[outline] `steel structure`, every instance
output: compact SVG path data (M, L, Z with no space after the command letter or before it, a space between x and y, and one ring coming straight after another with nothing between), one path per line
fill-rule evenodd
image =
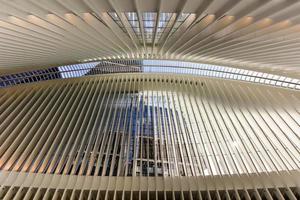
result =
M0 73L11 73L38 68L66 64L77 63L81 61L104 59L150 58L159 59L173 59L228 66L291 77L299 78L299 13L300 5L299 0L142 0L87 0L0 0L0 40L1 44L0 53Z
M55 199L148 200L245 200L300 199L300 45L300 0L0 0L0 199Z
M227 198L232 199L267 198L299 198L300 139L299 134L299 91L232 80L226 80L185 75L142 73L118 74L90 76L72 79L55 80L21 85L1 89L0 162L0 196L6 199L70 198L131 199L176 199L181 198L204 199Z
M231 79L257 83L299 90L300 88L300 81L299 79L259 72L222 66L179 61L169 60L153 60L144 59L140 60L111 60L85 63L63 66L54 67L45 69L40 69L13 74L8 74L0 76L0 87L6 87L14 85L48 80L86 76L101 74L122 73L164 73L187 74L220 78L227 79Z

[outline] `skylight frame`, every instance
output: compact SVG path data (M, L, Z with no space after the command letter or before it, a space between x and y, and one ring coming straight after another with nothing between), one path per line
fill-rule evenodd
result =
M0 76L0 87L6 87L21 84L48 80L68 78L73 78L92 75L114 73L161 73L180 74L211 77L241 81L250 82L258 84L262 84L292 89L300 90L300 80L288 77L247 70L238 68L234 68L223 66L182 61L166 60L157 60L143 59L141 60L106 60L94 62L81 63L73 65L69 65L37 70L18 73Z
M176 17L177 13L161 12L163 13L151 12L143 12L139 20L139 15L135 12L125 12L123 13L126 17L126 19L129 23L131 28L135 34L140 43L143 43L142 31L144 35L145 44L150 45L154 43L159 43L162 37L166 32L170 32L170 35L174 34L185 21L187 19L192 15L196 15L193 13L181 13L176 21L172 21L175 19L174 16ZM125 26L120 19L120 18L116 12L108 12L108 14L124 33L128 34ZM143 27L141 27L140 20L142 21ZM156 22L159 14L159 20L160 21Z

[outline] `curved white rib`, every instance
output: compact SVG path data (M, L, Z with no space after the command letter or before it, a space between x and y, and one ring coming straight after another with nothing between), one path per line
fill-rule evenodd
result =
M264 1L250 0L232 0L196 1L192 0L180 1L175 0L167 1L151 1L146 3L142 0L120 2L115 0L97 1L93 0L77 1L63 1L59 0L41 1L34 0L16 1L0 0L0 15L0 61L1 73L10 73L16 71L24 71L38 67L77 63L82 60L103 58L110 59L126 58L137 59L144 58L175 59L228 66L292 77L299 78L299 13L300 3L296 0Z

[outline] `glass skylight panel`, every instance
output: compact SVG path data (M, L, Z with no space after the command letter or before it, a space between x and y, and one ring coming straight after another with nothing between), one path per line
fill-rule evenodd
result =
M60 78L67 78L78 77L97 74L118 73L137 73L135 72L144 73L162 73L185 74L210 76L214 77L223 78L254 82L270 85L295 89L299 89L300 82L298 79L288 78L281 76L258 72L215 65L169 60L156 60L146 59L144 60L116 60L93 62L62 66L42 70L38 70L10 75L0 76L0 86L3 87L23 83L28 83L38 81L55 79Z
M157 13L153 12L145 12L141 15L143 15L143 20L146 21L155 21L156 19L156 17Z
M142 41L142 37L140 27L138 16L136 12L129 12L125 13L125 14L130 25L136 36L140 41L141 43Z
M138 17L136 12L127 12L126 15L129 21L138 21Z
M108 14L114 21L122 30L125 34L127 32L124 26L116 12L108 12Z
M94 62L90 63L86 63L71 65L62 66L58 67L58 69L62 77L62 78L66 78L77 77L83 76L87 74L89 72L95 67L100 63L98 62Z
M158 13L154 12L144 12L143 14L142 12L143 29L145 42L148 44L152 43L154 38L155 43L158 43L163 34L166 30L167 28L171 28L173 24L174 23L170 23L171 18L177 14L175 13L160 13L158 21L158 23L156 23ZM138 16L136 12L124 12L125 16L126 16L129 23L137 38L142 42L142 29L141 29ZM190 15L194 15L195 14L187 13L181 13L174 25L172 30L171 30L170 34L173 34ZM126 33L127 33L123 23L122 22L116 12L107 12L110 16L119 27ZM157 28L156 30L155 28L157 24Z
M156 17L157 13L151 12L144 12L142 16L143 20L144 27L145 39L146 43L152 43L153 37L154 37L154 33L156 22Z

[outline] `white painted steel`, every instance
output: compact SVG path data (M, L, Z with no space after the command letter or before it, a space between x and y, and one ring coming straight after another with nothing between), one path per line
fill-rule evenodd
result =
M63 199L145 199L148 195L149 199L250 199L255 198L260 199L295 199L299 198L300 139L299 134L300 127L299 91L233 80L226 80L187 75L130 73L126 74L100 75L27 84L0 89L0 197L6 199L37 199L42 198Z
M299 62L299 12L300 4L298 0L169 0L122 0L97 0L15 0L11 1L0 0L0 73L4 74L40 68L65 64L72 64L87 60L92 61L100 59L138 59L142 58L173 59L215 64L286 76L296 78L300 77Z

